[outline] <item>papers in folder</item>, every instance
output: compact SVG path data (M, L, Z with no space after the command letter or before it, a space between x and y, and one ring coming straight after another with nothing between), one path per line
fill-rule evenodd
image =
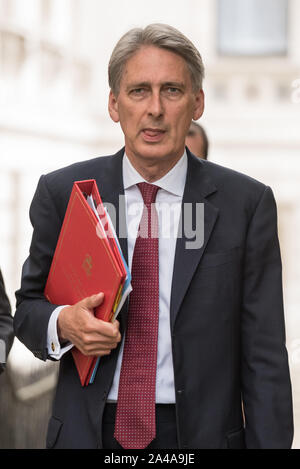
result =
M102 203L95 180L75 181L71 194L49 273L44 293L48 301L56 305L72 305L85 298L101 291L104 292L104 302L95 309L95 317L107 321L113 321L117 316L131 290L131 276L123 255L112 223L108 213ZM73 346L72 354L80 379L81 385L85 386L93 382L99 365L98 358L83 355L77 348Z
M131 275L127 264L125 260L117 237L115 232L114 227L106 207L103 207L106 216L104 218L106 220L110 227L111 232L118 247L122 261L126 270L126 278L122 289L122 293L118 301L115 305L116 310L114 312L112 320L116 319L126 300L129 294L132 290L131 281ZM105 235L106 233L105 226L103 226L103 216L101 216L97 210L92 196L88 196L87 199L88 203L96 215ZM92 373L90 377L89 384L93 384L96 374L100 361L100 356L95 361ZM104 224L105 225L105 220Z
M105 217L104 217L109 226L110 233L112 233L117 246L124 266L126 270L126 276L118 306L116 303L116 310L113 316L113 321L117 317L130 292L132 291L131 280L131 275L127 264L125 260L117 237L115 231L114 226L112 222L106 207L103 206ZM88 203L96 215L106 237L107 237L107 230L105 227L105 221L103 225L103 216L100 217L99 212L101 213L100 208L98 212L93 199L92 196L88 196L87 199Z

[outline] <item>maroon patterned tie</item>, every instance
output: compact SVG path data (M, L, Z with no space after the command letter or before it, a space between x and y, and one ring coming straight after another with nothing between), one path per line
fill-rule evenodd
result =
M143 449L155 438L155 395L157 356L158 319L159 311L159 274L158 251L158 218L154 203L159 187L146 183L140 183L138 186L142 194L144 202L144 207L133 255L131 272L133 289L130 295L128 317L128 322L125 340L118 394L118 400L115 425L115 437L124 449Z

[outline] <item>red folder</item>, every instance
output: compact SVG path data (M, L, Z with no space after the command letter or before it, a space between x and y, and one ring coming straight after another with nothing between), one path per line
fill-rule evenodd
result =
M51 303L58 305L72 305L85 298L101 291L104 292L104 302L95 309L95 316L105 321L110 321L121 294L126 275L126 271L123 265L119 250L110 229L95 180L87 180L74 183L49 273L44 294ZM94 357L84 355L74 346L72 352L82 386L87 385L95 361ZM92 196L102 223L105 227L104 231L92 208L88 205L87 198L90 194Z

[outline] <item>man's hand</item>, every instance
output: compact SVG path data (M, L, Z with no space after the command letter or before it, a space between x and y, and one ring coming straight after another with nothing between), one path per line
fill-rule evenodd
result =
M69 306L62 309L59 315L57 324L59 340L68 340L78 348L84 355L97 356L109 355L112 349L116 348L121 339L121 335L119 331L119 323L116 319L113 323L106 322L99 319L95 318L93 309L103 303L104 293L100 293L86 298L72 306Z

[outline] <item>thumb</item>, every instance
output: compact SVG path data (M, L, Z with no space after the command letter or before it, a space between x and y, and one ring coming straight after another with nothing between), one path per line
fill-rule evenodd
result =
M102 303L104 299L104 294L105 293L101 292L100 293L93 295L84 299L83 302L83 306L91 310L96 307L102 304Z

